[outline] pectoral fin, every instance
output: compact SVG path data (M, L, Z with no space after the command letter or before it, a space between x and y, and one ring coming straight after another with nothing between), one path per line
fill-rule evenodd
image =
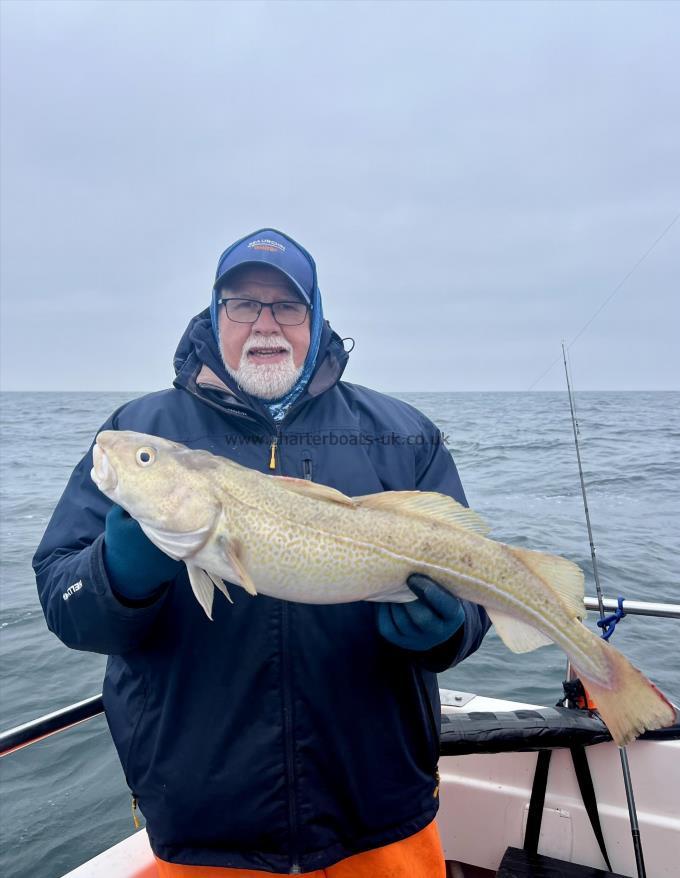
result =
M250 575L245 568L243 560L240 553L241 549L240 545L237 540L230 540L228 545L227 558L230 565L236 573L239 579L239 584L250 594L254 596L257 595L257 589Z
M523 653L532 651L542 646L552 643L551 639L534 627L498 610L486 608L498 634L508 648L515 653Z

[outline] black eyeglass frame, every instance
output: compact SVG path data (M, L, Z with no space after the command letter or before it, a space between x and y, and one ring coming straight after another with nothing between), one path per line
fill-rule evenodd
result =
M225 297L217 300L217 305L224 305L227 316L229 320L242 324L254 324L259 318L264 307L270 307L274 319L280 326L295 326L302 325L311 309L311 305L300 300L280 301L268 303L253 299L241 297ZM227 304L231 301L248 302L259 305L258 313L253 320L235 320L229 313ZM303 317L299 322L293 323L281 323L276 315L275 307L279 305L290 305L301 306L305 309Z

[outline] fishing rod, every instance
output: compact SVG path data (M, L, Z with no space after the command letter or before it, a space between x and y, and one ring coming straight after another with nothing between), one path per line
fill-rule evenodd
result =
M591 555L600 618L604 618L604 605L594 542L589 511L578 438L578 424L576 419L573 395L567 365L565 345L562 341L562 351L564 362L573 431L579 472L580 481Z
M604 600L600 582L596 551L593 537L582 465L578 435L579 431L575 413L574 400L567 362L565 343L562 341L562 351L571 415L572 425L580 478L580 482L590 546L593 571L597 596L597 603L600 617L600 621L604 620L605 614ZM626 746L619 748L626 797L638 878L646 878L646 873L638 819Z
M680 218L680 213L678 213L655 240L642 255L587 321L570 341L568 346L569 348L582 336L597 317L624 285L627 281L637 269L647 258ZM527 389L531 391L553 368L560 360L559 354L552 362Z

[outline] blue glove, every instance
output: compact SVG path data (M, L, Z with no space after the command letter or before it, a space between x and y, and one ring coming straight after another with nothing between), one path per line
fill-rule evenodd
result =
M137 521L119 506L114 505L107 515L104 539L104 564L113 590L121 597L133 601L145 601L157 592L161 585L174 579L180 570L182 562L172 559L158 548L147 538Z
M465 620L465 612L460 600L430 578L419 574L412 574L406 582L418 599L412 602L400 603L385 602L378 605L378 629L383 638L403 649L414 651L427 651L451 638L462 626Z

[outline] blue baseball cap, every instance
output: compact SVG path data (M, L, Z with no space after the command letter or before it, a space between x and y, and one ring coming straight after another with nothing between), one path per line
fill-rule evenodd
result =
M309 256L290 238L275 229L262 229L242 239L224 251L218 262L214 287L216 291L224 283L227 275L236 268L247 265L266 265L276 269L286 276L303 297L307 303L311 305L315 282L313 265Z

